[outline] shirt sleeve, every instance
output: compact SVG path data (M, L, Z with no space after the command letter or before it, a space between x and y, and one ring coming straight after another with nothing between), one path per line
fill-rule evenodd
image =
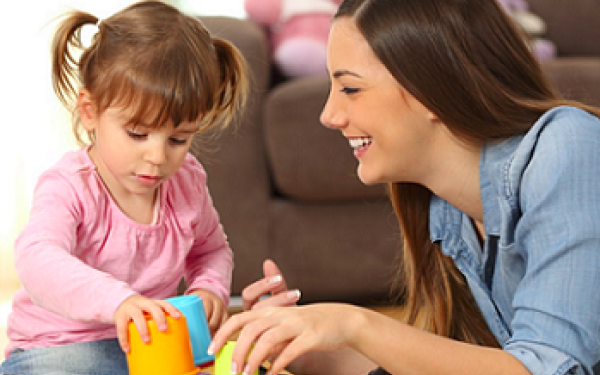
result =
M600 358L600 294L597 289L600 284L600 142L600 123L589 116L567 116L549 126L540 133L527 167L522 174L520 187L515 188L522 215L515 230L515 245L525 259L525 268L513 302L515 313L511 326L513 335L504 348L518 358L534 375L593 374L591 369Z
M78 231L82 224L82 207L78 193L71 183L57 171L51 171L43 174L38 181L34 194L33 202L28 223L18 237L15 244L15 258L16 268L24 288L35 304L49 311L72 320L109 323L113 322L113 313L122 301L135 293L127 284L114 278L110 275L89 266L77 256Z
M229 305L233 264L233 253L230 247L218 214L208 190L206 174L200 164L195 159L189 161L192 172L190 176L192 183L183 186L196 186L193 198L199 206L198 211L199 215L195 228L195 241L186 259L185 279L188 285L188 291L196 289L204 289L212 292L222 299L225 304Z

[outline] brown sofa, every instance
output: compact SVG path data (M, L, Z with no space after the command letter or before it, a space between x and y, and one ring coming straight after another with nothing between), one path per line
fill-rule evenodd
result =
M401 240L394 215L382 186L366 187L356 177L356 162L346 141L338 132L326 129L319 122L319 114L328 94L328 77L318 77L275 82L266 39L261 29L249 21L219 17L202 19L214 34L228 39L238 46L249 62L253 76L252 95L247 111L239 120L237 124L216 138L208 135L196 137L195 152L208 171L210 188L235 255L233 294L239 294L244 286L260 277L262 260L272 258L281 266L291 286L302 289L304 302L323 300L347 301L362 304L374 304L387 299L396 264L396 256ZM600 28L595 26L595 17L600 14L600 3L596 0L579 0L575 3L563 0L529 0L531 9L547 22L547 37L556 43L560 57L543 66L565 96L600 105Z

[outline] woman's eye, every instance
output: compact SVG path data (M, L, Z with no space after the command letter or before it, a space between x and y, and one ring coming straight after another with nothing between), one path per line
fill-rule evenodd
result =
M359 92L359 89L355 88L347 87L345 87L340 91L348 95L351 95L356 93Z

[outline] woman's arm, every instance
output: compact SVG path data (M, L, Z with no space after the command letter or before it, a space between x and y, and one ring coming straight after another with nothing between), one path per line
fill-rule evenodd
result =
M357 312L357 328L350 342L351 346L365 355L392 374L420 375L437 374L453 375L486 374L490 375L495 374L530 375L529 371L515 357L500 349L483 347L456 341L426 332L396 321L388 317L366 310Z
M414 328L378 313L364 308L341 304L315 304L307 306L287 308L271 307L239 314L231 318L215 336L211 349L217 351L232 333L240 331L233 359L239 369L251 374L266 359L274 357L270 371L276 374L293 361L307 353L316 353L312 365L307 356L299 361L305 365L300 370L318 370L320 366L327 368L330 374L341 374L351 362L356 360L360 369L348 373L364 373L366 361L359 360L355 353L360 353L374 363L393 374L437 375L441 374L474 375L492 374L529 375L528 370L516 359L504 351L467 344L434 335ZM254 342L254 347L246 364L243 360ZM337 352L332 356L324 357L325 353ZM290 369L296 369L294 364Z

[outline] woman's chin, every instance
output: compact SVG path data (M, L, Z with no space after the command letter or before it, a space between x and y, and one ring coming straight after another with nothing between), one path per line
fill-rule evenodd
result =
M358 177L361 182L365 185L369 186L387 182L380 179L364 170L363 169L361 165L359 165L357 172Z

